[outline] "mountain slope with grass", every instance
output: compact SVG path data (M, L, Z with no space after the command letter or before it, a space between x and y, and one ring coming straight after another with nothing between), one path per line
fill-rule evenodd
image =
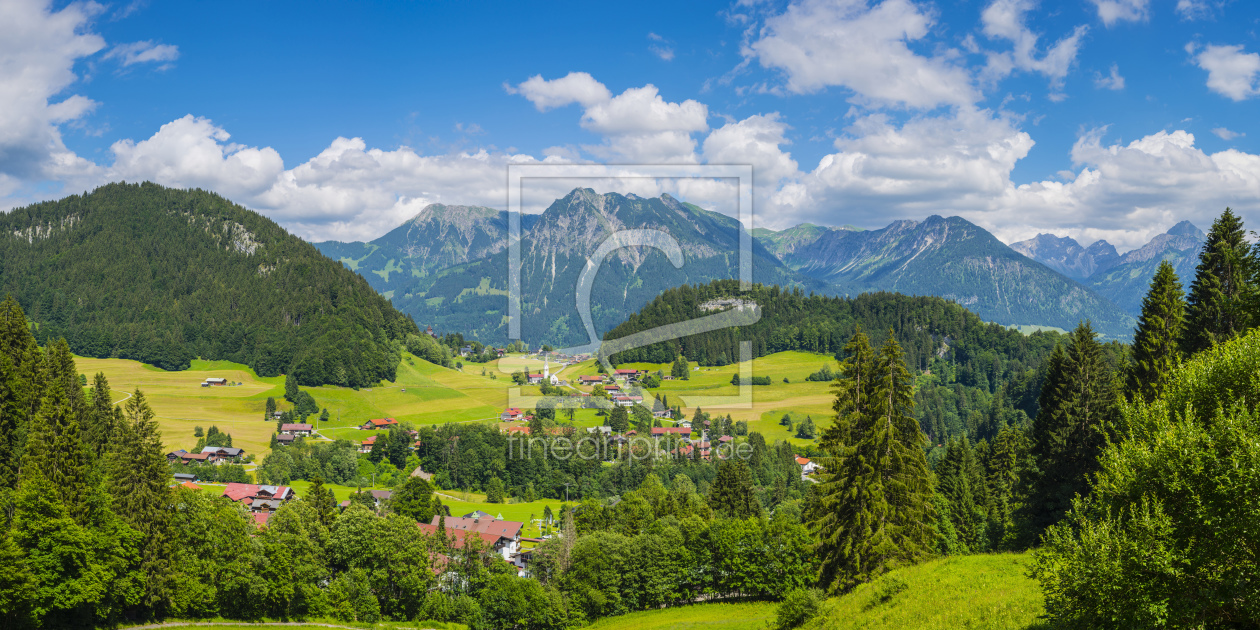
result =
M860 586L851 593L825 601L816 618L801 627L806 630L954 630L960 628L983 630L1049 630L1039 618L1044 612L1043 597L1037 582L1028 576L1029 559L1026 554L992 554L941 558L918 565L894 570L874 582Z
M170 189L152 183L104 185L91 193L18 208L0 216L0 293L11 293L23 307L41 342L64 336L75 353L91 357L134 359L166 369L186 369L194 357L245 363L262 376L292 374L304 385L332 384L362 386L393 378L399 358L391 343L419 330L413 321L396 310L363 279L266 218L207 191Z

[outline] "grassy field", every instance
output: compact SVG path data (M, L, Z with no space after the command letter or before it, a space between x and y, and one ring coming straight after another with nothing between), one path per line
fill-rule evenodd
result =
M827 365L836 368L837 363L833 356L806 352L788 351L751 360L751 371L753 376L769 376L772 384L751 387L752 397L751 405L746 403L726 406L703 404L700 397L732 397L738 395L740 388L731 384L732 377L739 373L740 363L719 367L699 367L693 364L689 380L664 381L661 387L649 390L650 394L667 396L671 405L681 404L689 417L696 405L713 414L730 414L733 419L748 421L750 430L763 433L769 440L784 439L802 445L811 441L796 438L777 422L785 413L811 415L820 428L829 422L833 397L826 383L805 381L805 377ZM561 376L575 383L578 376L596 374L596 366L593 360L562 369ZM618 367L644 369L654 373L659 370L669 374L670 364L635 363Z
M1044 612L1042 595L1037 583L1026 575L1030 558L1025 554L992 554L946 558L895 571L870 584L863 585L851 593L826 601L819 617L804 626L809 630L952 630L958 628L986 630L1042 630L1049 627L1037 620Z
M262 421L266 398L275 397L283 410L283 377L260 377L243 364L194 360L188 371L168 372L130 360L76 357L79 371L89 377L103 371L111 383L113 400L122 401L137 387L142 390L156 413L168 449L194 447L193 427L215 425L233 435L234 444L259 458L266 453L274 424ZM540 371L542 362L522 356L511 356L485 364L466 364L462 370L443 368L404 354L394 382L357 390L332 386L307 388L321 408L329 409L331 420L316 427L326 438L359 441L372 434L356 428L369 418L390 417L417 425L457 422L496 421L508 402L508 390L514 386L509 375L516 370ZM704 406L710 413L729 413L734 419L747 421L751 430L762 432L769 440L785 439L797 444L808 443L777 423L784 414L811 415L820 429L830 418L831 395L825 383L805 382L805 376L834 361L833 357L805 352L783 352L752 361L753 375L772 377L772 385L752 387L752 407ZM691 414L698 397L735 396L740 389L729 384L739 365L693 370L689 380L668 381L651 393L668 396L671 404L683 404L685 413ZM560 376L574 382L579 375L595 373L594 361L560 369ZM604 418L592 410L578 410L575 426L588 427L603 424ZM222 377L241 386L200 387L207 377ZM668 369L669 365L635 364L639 369ZM525 387L522 394L537 395L537 387Z
M602 619L588 626L586 630L697 630L706 629L739 630L762 630L773 617L776 604L759 602L755 603L723 603L701 604L649 611L638 612L616 617Z

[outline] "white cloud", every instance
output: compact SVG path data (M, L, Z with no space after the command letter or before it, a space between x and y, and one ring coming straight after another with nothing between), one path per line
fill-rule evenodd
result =
M1196 55L1197 46L1192 43L1186 46L1186 50L1193 55L1198 66L1208 72L1207 86L1210 90L1236 101L1241 101L1260 94L1260 88L1256 83L1257 75L1260 71L1260 53L1244 53L1242 45L1208 45Z
M179 57L179 50L175 45L157 44L152 41L142 41L114 46L102 57L106 59L118 59L126 67L142 63L159 63L161 70L170 67L171 63Z
M1211 132L1222 139L1228 141L1236 138L1245 136L1245 133L1232 131L1224 127L1212 128Z
M982 74L986 79L993 81L1007 77L1017 70L1037 72L1050 79L1052 88L1059 90L1076 59L1082 38L1088 30L1086 25L1077 26L1070 35L1063 37L1038 58L1038 41L1040 36L1029 29L1025 22L1026 15L1034 6L1032 0L995 0L981 13L984 34L991 39L1009 41L1013 50L987 53L988 63Z
M65 148L58 125L80 119L96 107L96 103L85 96L65 93L78 79L73 68L76 61L94 54L106 45L100 37L83 31L99 7L95 5L72 4L56 12L51 11L47 3L39 0L13 0L0 3L0 197L22 196L37 182L91 176L94 165Z
M649 32L648 39L656 43L649 45L649 50L656 56L665 61L672 61L675 55L673 47L660 35L653 32Z
M217 191L232 199L251 198L269 189L284 170L283 160L277 152L270 148L257 149L228 143L229 134L206 119L188 115L164 125L150 138L137 143L130 140L115 142L111 148L116 161L108 173L112 179L137 180L146 179L174 187L189 188L198 187Z
M522 95L534 104L537 109L541 112L575 103L587 107L610 100L612 96L608 89L586 72L572 72L564 77L552 80L544 80L541 75L537 75L516 86L504 85L509 93Z
M1148 19L1149 0L1091 0L1096 6L1099 17L1103 22L1105 26L1110 27L1118 21L1142 21Z
M615 98L605 86L586 73L571 73L562 78L548 81L536 76L517 86L508 88L510 92L523 95L542 110L574 103L582 104L585 109L579 124L585 129L605 137L601 145L588 145L583 148L601 159L643 163L696 162L694 133L707 130L708 108L703 104L691 99L678 103L664 101L655 85L627 89Z
M1095 73L1095 86L1102 89L1117 90L1123 90L1125 86L1125 79L1119 73L1117 64L1111 64L1109 76L1104 76L1099 73Z
M910 50L908 43L920 40L928 35L935 19L908 0L885 0L871 7L865 0L801 0L788 6L784 13L768 18L755 39L744 45L742 52L746 59L756 59L763 67L781 70L786 78L786 90L795 93L810 93L834 86L853 90L855 102L929 109L944 105L967 105L979 99L968 73L947 54L934 57L921 56Z
M1213 12L1213 8L1207 0L1178 0L1175 10L1184 20L1191 20L1202 19L1210 16Z

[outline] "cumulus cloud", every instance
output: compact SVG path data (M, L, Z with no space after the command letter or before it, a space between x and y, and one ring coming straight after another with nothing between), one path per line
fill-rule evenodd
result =
M510 93L522 95L533 104L541 112L575 103L587 107L612 99L611 92L601 83L595 80L588 72L572 72L564 77L552 80L544 80L541 75L535 75L517 86L505 85L505 89Z
M1123 90L1125 86L1125 79L1119 73L1117 64L1113 64L1110 68L1110 75L1104 76L1099 73L1095 73L1095 86L1101 89L1118 90Z
M79 80L73 69L75 61L94 54L106 46L103 38L83 31L99 6L72 4L55 13L41 0L15 0L0 3L0 88L0 196L19 194L33 182L90 176L94 165L78 157L65 147L58 124L80 119L97 107L95 102L81 95L63 93Z
M1208 72L1207 87L1211 90L1235 101L1241 101L1260 94L1260 89L1257 85L1257 75L1260 71L1260 54L1243 52L1243 45L1208 45L1199 52L1195 43L1186 45L1186 50L1192 55L1197 65Z
M981 14L982 32L992 40L1003 40L1011 43L1013 50L987 53L988 63L983 73L985 78L992 81L1007 77L1017 70L1036 72L1050 78L1052 88L1059 89L1076 60L1082 38L1089 29L1084 25L1077 26L1070 35L1063 37L1038 58L1040 35L1031 31L1026 24L1026 15L1033 7L1033 0L994 0Z
M512 93L523 95L541 110L577 103L585 108L579 124L584 128L605 137L601 145L588 145L583 148L599 158L644 163L696 162L697 158L694 153L696 142L691 134L707 130L708 109L706 105L691 99L678 103L665 101L653 84L628 89L614 97L605 86L586 73L572 73L561 78L547 81L538 75L508 90Z
M1106 27L1110 27L1118 21L1142 21L1148 18L1149 0L1091 0L1096 6L1099 17ZM1188 0L1180 0L1184 3Z
M948 54L928 58L912 51L908 45L927 36L934 22L933 17L908 0L885 0L873 6L864 0L802 0L788 6L784 13L769 17L754 39L742 46L745 59L755 59L761 66L782 71L786 80L784 90L794 93L811 93L830 87L842 87L852 91L855 102L929 109L944 105L966 105L979 99L967 71Z
M1245 136L1245 133L1237 132L1232 131L1224 127L1216 127L1211 130L1212 133L1224 140L1228 141L1236 138Z
M175 45L157 44L152 41L142 41L114 46L102 58L107 59L117 59L125 67L146 63L160 63L159 69L168 69L179 56L179 50Z

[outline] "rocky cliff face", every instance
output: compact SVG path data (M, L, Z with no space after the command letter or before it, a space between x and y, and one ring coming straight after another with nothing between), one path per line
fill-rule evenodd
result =
M1183 286L1187 290L1192 281L1206 235L1189 221L1182 221L1163 234L1157 236L1141 248L1125 253L1112 267L1089 278L1088 285L1132 315L1140 315L1142 300L1149 289L1149 285L1161 261L1168 260L1173 266Z

